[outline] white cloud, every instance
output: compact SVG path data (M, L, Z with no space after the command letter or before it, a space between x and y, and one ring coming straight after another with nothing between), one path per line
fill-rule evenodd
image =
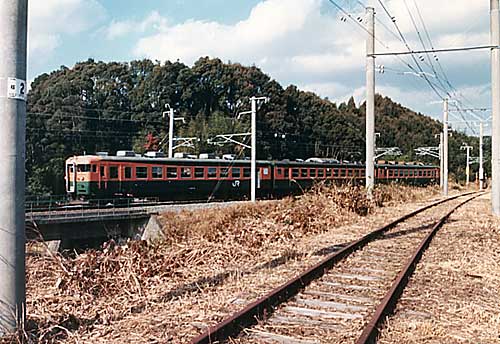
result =
M181 23L173 24L155 12L140 21L112 22L107 31L107 37L111 39L130 33L132 29L144 33L133 48L135 56L161 60L179 60L190 65L201 56L209 56L248 64L256 64L269 74L284 84L294 83L337 101L346 101L353 93L358 104L364 97L365 49L365 32L351 22L343 23L333 7L327 0L262 0L252 9L247 18L233 24L224 24L216 21L190 20ZM488 2L464 0L417 0L421 14L430 33L435 48L440 48L487 44L489 40ZM423 112L440 113L439 106L426 104L437 97L422 80L411 76L390 76L388 71L386 75L377 77L377 92L393 97L397 101ZM474 53L451 53L440 55L440 61L458 89L469 87L468 92L475 92L474 88L484 85L489 76L479 74L485 71L477 66L488 66L489 56L486 51ZM422 48L404 1L385 0L388 9L394 17L412 49L417 50ZM393 51L403 51L407 48L398 38L392 23L376 0L368 0L377 10L376 35ZM377 59L377 64L382 64L389 68L408 71L405 61L412 61L409 57L396 58L382 57ZM427 37L422 26L415 2L407 0L412 15L428 48ZM426 72L431 72L428 61L420 64ZM472 101L488 102L488 96L480 96ZM387 51L381 45L377 44L377 51ZM363 9L358 8L355 16L362 15ZM347 4L347 0L338 3Z
M41 61L47 60L54 50L58 48L61 43L62 36L67 34L74 35L92 28L105 17L105 9L95 0L35 0L29 2L29 37L28 41L30 62L41 65Z
M154 35L141 39L134 50L137 56L174 60L179 59L187 63L192 63L203 55L215 56L245 62L253 62L257 60L269 60L276 56L289 56L291 52L299 50L288 43L295 40L297 45L308 45L308 41L303 41L304 29L309 28L312 20L319 15L321 0L267 0L258 4L251 12L248 18L233 25L225 25L217 22L201 21L188 21L184 23L164 28ZM309 36L309 41L316 38Z
M106 29L106 36L108 40L112 40L117 38L122 37L133 32L136 33L143 33L150 29L159 30L167 26L167 20L161 16L157 11L153 11L148 17L141 21L128 20L122 21L112 21L110 25Z

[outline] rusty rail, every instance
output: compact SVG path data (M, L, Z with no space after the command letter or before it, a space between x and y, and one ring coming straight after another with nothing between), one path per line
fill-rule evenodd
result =
M384 321L385 317L391 314L395 309L397 302L421 258L440 228L445 224L448 219L457 209L483 194L479 194L466 200L455 207L435 224L430 232L422 241L413 255L399 274L396 279L391 288L375 311L375 313L370 321L365 327L361 335L356 342L356 344L362 344L375 343L378 335L378 328Z
M191 340L190 344L207 344L224 341L230 337L235 337L245 328L254 325L260 320L265 319L273 312L275 307L291 298L314 280L320 278L337 262L359 249L363 247L371 241L393 228L400 223L424 211L449 201L476 193L477 192L469 192L444 199L423 207L403 216L355 241L338 251L333 253L295 278L278 287L270 292L224 320L218 324L210 328L205 332Z

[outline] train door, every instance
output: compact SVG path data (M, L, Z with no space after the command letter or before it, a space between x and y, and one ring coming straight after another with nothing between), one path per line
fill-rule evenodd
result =
M102 189L107 189L107 183L106 170L106 166L104 165L100 165L99 168L99 188Z
M70 164L66 164L66 189L67 193L75 193L76 187L76 166L75 162Z

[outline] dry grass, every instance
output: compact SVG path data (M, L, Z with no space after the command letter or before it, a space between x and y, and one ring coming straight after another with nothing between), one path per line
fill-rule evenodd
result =
M29 315L24 334L19 338L5 338L3 342L21 341L35 343L119 342L116 331L123 335L123 328L146 327L136 336L143 339L150 331L152 338L167 338L167 342L179 342L179 338L193 333L193 327L182 334L172 316L160 323L160 329L149 327L151 313L166 307L175 310L172 300L184 302L183 306L195 309L206 288L218 284L230 275L237 280L244 266L248 274L270 263L269 268L276 262L265 260L279 252L278 258L286 260L300 259L304 253L298 253L290 248L303 239L314 238L319 234L346 224L356 222L380 206L421 200L437 194L437 188L423 189L397 186L386 186L376 190L374 202L367 200L362 189L350 186L331 188L321 186L300 197L259 203L255 205L246 204L217 210L212 209L161 214L166 240L157 243L129 242L121 246L109 242L100 250L91 250L73 257L29 255L27 262L27 306ZM190 319L206 318L215 319L224 315L208 314L190 314Z
M402 301L398 305L396 314L388 319L388 323L382 332L379 343L500 343L500 305L499 301L500 289L500 220L491 215L490 198L481 197L460 209L436 236L423 258L402 297Z

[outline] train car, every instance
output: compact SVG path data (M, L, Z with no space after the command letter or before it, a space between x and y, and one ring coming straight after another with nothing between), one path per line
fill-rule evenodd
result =
M250 161L244 160L155 158L135 156L110 156L90 155L67 158L65 178L67 194L73 199L82 199L141 198L153 197L163 200L243 199L248 197L250 190ZM309 188L316 182L321 181L341 183L347 182L364 183L365 168L362 164L286 161L257 161L257 196L262 198L277 197L302 191ZM439 169L435 166L416 164L386 164L376 164L375 176L378 182L402 182L412 184L425 184L434 183L439 176Z

